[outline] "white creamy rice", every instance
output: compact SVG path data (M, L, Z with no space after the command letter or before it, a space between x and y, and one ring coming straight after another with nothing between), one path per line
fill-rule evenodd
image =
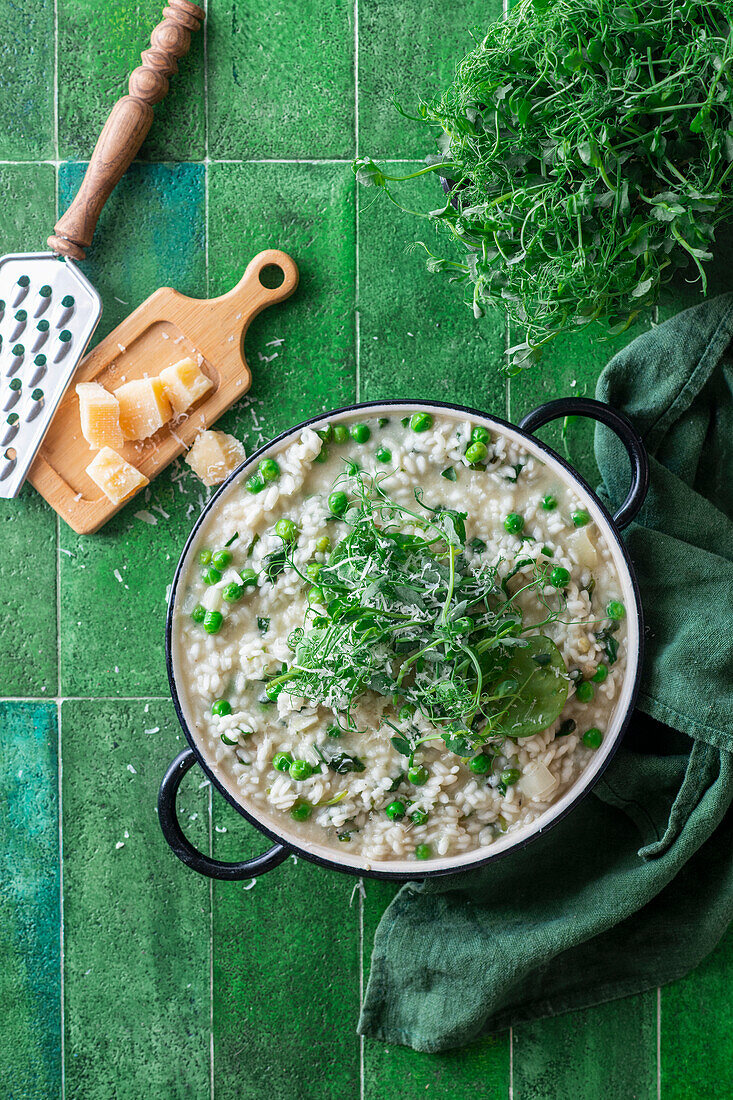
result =
M557 472L504 435L493 430L483 468L471 468L464 457L474 424L449 413L434 414L431 429L416 433L396 415L383 425L363 410L337 422L366 424L372 433L368 442L326 443L328 458L318 462L323 440L309 427L275 453L281 476L253 495L241 476L228 487L202 524L178 588L174 624L176 677L194 736L206 761L235 789L243 806L274 828L333 849L337 859L347 850L375 862L446 857L481 849L540 818L582 775L597 751L582 742L587 730L608 731L620 698L626 664L626 621L611 622L605 613L609 602L622 600L621 585L611 551L594 521L577 527L572 517L586 507ZM542 629L560 649L570 680L567 701L559 718L540 733L496 746L488 774L475 774L468 760L449 751L440 739L420 747L419 759L428 771L427 781L416 787L406 778L407 762L392 744L396 727L410 737L431 732L430 721L419 713L401 720L391 698L367 691L352 709L355 728L332 736L338 716L331 708L281 692L274 702L265 698L266 683L294 659L287 638L305 622L309 588L289 566L271 583L261 571L264 557L284 546L273 527L282 516L294 520L299 531L291 559L304 574L308 565L329 558L316 544L326 534L334 546L347 530L331 513L327 500L335 481L349 492L346 464L355 461L364 474L379 474L392 501L415 509L414 487L422 487L425 502L465 512L467 543L478 537L487 547L476 554L505 577L520 560L531 560L510 581L515 591L540 563L563 567L570 573L564 613ZM204 584L199 553L226 547L232 556L216 583ZM272 765L278 752L310 763L316 771L300 782ZM364 770L340 775L322 762L343 751L363 762ZM223 597L228 585L239 583L243 569L259 572L257 583L231 604ZM191 616L199 608L222 615L221 629L211 634ZM525 518L521 534L508 533L503 521L512 512ZM385 810L397 800L404 804L405 816L393 821ZM592 686L592 699L582 703L575 694L579 682ZM606 648L609 627L619 648L612 662ZM307 820L294 821L293 808L311 806ZM212 714L212 703L223 700L230 713ZM508 770L521 776L506 787L501 778ZM385 464L374 457L381 447L392 455ZM592 680L601 665L609 670L605 680ZM524 609L528 622L533 621L532 595ZM549 510L541 505L548 495L558 502ZM443 476L446 468L455 471L455 481Z

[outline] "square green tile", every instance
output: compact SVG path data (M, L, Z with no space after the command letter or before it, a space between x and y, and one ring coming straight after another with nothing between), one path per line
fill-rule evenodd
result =
M67 701L62 707L65 962L64 967L66 1096L90 1100L138 1100L142 1097L188 1100L209 1095L210 978L210 918L209 885L179 862L166 845L156 815L157 787L168 764L184 743L170 703ZM193 842L208 848L208 790L192 777L179 794L179 813Z
M579 1012L517 1026L513 1031L514 1100L578 1100L586 1097L593 1100L627 1100L657 1100L657 1006L656 990L642 995L615 1001Z
M4 820L2 853L0 857L0 943L0 998L11 1009L5 1012L0 1047L0 1094L4 1097L57 1097L61 1091L61 994L59 832L58 808L57 709L54 704L0 702L0 791Z
M480 41L491 23L502 14L502 0L466 0L458 6L448 3L425 4L417 0L359 0L359 156L421 159L438 151L434 140L437 130L405 117L395 108L397 103L408 116L416 116L419 101L437 99L451 83L456 65L475 45L473 34Z
M364 1039L364 1100L420 1100L424 1097L438 1097L442 1100L495 1099L508 1097L510 1081L510 1048L508 1032L484 1037L458 1050L429 1054L415 1051L410 1048L368 1039ZM366 987L375 932L384 910L399 889L395 885L366 879L363 905L363 926L364 982Z
M262 0L219 0L210 6L208 34L209 154L215 159L351 158L355 153L354 90L354 0L309 0L296 6L273 6Z
M432 225L397 209L382 194L361 186L359 192L359 237L360 399L401 398L422 398L465 404L504 417L506 402L506 380L500 372L504 360L505 328L503 316L497 312L477 321L466 301L463 287L449 283L445 274L427 272L425 251L413 244L422 239L434 252L451 245ZM429 176L403 186L399 192L402 203L416 210L433 209L441 192L438 182ZM411 171L411 165L396 165L394 174Z
M163 18L161 0L116 0L115 4L101 5L94 0L58 0L59 70L59 144L61 158L88 159L109 113L116 101L126 94L129 74L140 64L140 52L150 47L150 32ZM178 62L179 72L171 77L169 94L155 108L155 119L138 157L143 160L202 160L205 152L204 36L201 30L193 34L190 52Z
M359 1039L356 1032L359 1009L359 904L354 892L358 880L291 858L267 875L241 883L214 883L214 1093L218 1100L343 1100L359 1098ZM265 850L270 842L214 793L214 855L223 860L241 859Z
M652 320L648 317L620 336L606 338L600 326L592 326L588 330L570 335L560 335L545 351L539 362L523 370L509 380L509 418L515 423L535 408L550 400L561 397L594 397L597 380L607 362L636 336L649 328ZM595 489L600 481L594 454L594 422L589 419L580 419L565 426L563 420L559 420L536 433L571 464ZM524 335L511 331L512 344L520 342Z
M11 160L49 159L54 157L54 5L46 0L17 0L4 6L2 33L0 40L0 70L2 74L0 101L3 123L0 133L0 159Z
M57 686L56 605L56 515L29 484L15 500L0 500L0 695L56 695ZM55 219L55 173L50 165L1 165L0 170L0 252L42 250Z
M207 494L188 468L179 463L167 469L96 535L76 536L62 521L60 529L61 678L64 695L138 695L167 693L163 656L163 639L167 589L188 531ZM195 296L205 296L204 207L204 168L199 165L139 165L134 165L114 193L105 210L83 269L102 294L105 308L98 334L105 334L160 285L170 285ZM59 187L64 198L73 192L85 167L79 164L62 165ZM157 521L155 525L135 516L142 511Z
M278 247L292 256L300 271L300 283L294 295L283 304L267 310L254 320L245 338L245 353L254 379L249 394L221 419L220 426L242 438L249 450L306 417L355 400L355 346L354 291L355 282L354 177L347 165L249 165L211 165L209 172L209 225L210 295L222 293L233 287L251 258L263 248Z

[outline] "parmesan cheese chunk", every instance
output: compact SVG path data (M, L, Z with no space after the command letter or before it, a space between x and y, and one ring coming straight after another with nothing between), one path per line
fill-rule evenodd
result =
M120 424L124 438L128 440L142 440L153 434L169 420L172 414L170 403L164 391L163 384L159 378L144 378L127 382L114 392L119 403L120 413Z
M115 447L123 446L123 438L120 422L120 411L118 399L97 382L76 384L76 390L79 400L81 427L83 436L92 447L99 448L106 446Z
M102 490L112 503L119 504L126 500L141 488L149 484L148 479L139 471L109 447L105 446L100 450L86 469L86 472L94 483Z
M212 388L213 383L200 369L197 363L190 357L181 360L161 371L159 377L163 385L165 394L169 401L175 414L179 415L185 412L197 401Z
M185 460L206 486L218 485L243 462L246 456L244 446L233 437L223 432L206 430L198 436Z
M531 800L542 801L546 800L550 794L558 784L558 781L543 762L535 761L529 763L524 769L523 773L517 785L517 790L525 797Z

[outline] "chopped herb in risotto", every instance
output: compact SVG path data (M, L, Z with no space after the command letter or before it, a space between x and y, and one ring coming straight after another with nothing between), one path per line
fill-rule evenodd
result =
M255 473L233 480L202 526L177 595L174 655L193 732L206 760L233 785L254 814L310 839L378 861L441 858L478 849L538 818L578 779L606 735L620 693L625 665L625 609L610 549L569 482L503 434L451 415L417 411L410 417L341 419L316 431L308 428L260 463Z

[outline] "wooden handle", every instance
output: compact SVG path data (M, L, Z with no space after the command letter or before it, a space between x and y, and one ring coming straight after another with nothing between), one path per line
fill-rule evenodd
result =
M299 273L296 264L288 254L276 249L267 249L257 254L250 262L240 280L231 290L220 296L207 300L208 314L213 320L212 331L219 325L222 331L230 332L244 329L264 309L284 300L294 292L298 285ZM279 268L283 280L275 287L268 287L261 277L268 267L275 275Z
M70 207L55 225L55 234L47 239L54 252L79 260L84 259L86 248L90 245L101 210L113 189L135 157L153 121L152 105L163 99L169 90L168 77L177 71L177 60L189 51L192 31L198 30L205 14L201 8L188 0L170 0L170 5L163 10L164 18L151 33L151 48L141 54L143 64L134 70L129 79L129 93L115 104L99 137L80 188Z

